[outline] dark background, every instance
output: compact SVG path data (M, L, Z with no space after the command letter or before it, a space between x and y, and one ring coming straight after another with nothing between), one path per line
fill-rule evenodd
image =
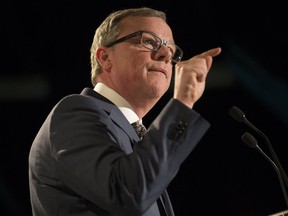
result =
M49 111L58 100L67 94L78 93L86 86L91 87L90 78L89 51L95 29L110 12L120 9L139 6L150 6L167 12L168 22L173 30L176 42L184 51L184 60L213 47L222 47L222 54L215 58L213 67L209 74L206 91L195 107L211 124L211 128L192 154L188 157L168 189L177 215L247 215L259 216L271 214L287 209L276 172L273 168L257 151L246 146L240 139L245 130L253 133L260 147L269 155L266 145L260 137L243 124L237 122L229 116L228 111L234 105L242 109L249 120L267 135L285 170L288 170L287 146L288 113L287 42L287 22L288 10L283 1L204 1L146 1L142 0L124 1L117 0L73 1L54 1L13 0L0 2L0 48L1 56L0 79L1 168L0 189L0 201L1 215L22 216L31 216L29 199L28 176L28 159L29 149L36 134ZM146 118L146 126L156 116L172 95L172 91L168 91Z

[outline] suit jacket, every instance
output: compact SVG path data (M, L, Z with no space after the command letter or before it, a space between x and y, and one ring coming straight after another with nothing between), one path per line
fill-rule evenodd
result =
M144 138L140 140L133 128L115 104L91 89L85 88L81 93L67 96L57 103L48 116L39 131L31 147L29 157L29 182L32 210L34 216L115 216L158 216L159 212L156 200L160 197L167 215L173 216L174 214L166 189L177 173L180 166L197 144L209 127L209 123L196 112L190 109L175 99L171 99L158 116L150 125Z

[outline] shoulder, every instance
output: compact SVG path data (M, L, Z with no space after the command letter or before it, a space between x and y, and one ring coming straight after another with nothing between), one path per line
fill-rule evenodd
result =
M108 100L96 92L92 89L89 89L89 94L83 93L83 91L79 94L71 94L64 97L57 102L53 109L53 113L62 113L84 111L91 112L89 111L98 112L103 112L103 110L110 110L114 108L115 106L112 102Z

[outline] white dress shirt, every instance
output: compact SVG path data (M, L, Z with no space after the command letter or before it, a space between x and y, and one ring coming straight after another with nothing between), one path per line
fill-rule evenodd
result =
M134 122L138 121L142 122L142 119L139 119L139 118L135 112L130 104L120 95L117 92L110 88L106 85L102 83L97 83L94 88L94 90L111 101L117 106L127 119L128 120L130 124Z

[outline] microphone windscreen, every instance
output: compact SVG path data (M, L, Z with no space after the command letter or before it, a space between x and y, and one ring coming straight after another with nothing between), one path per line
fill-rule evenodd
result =
M245 117L245 116L244 112L237 107L235 106L234 106L230 108L229 112L230 116L234 118L236 121L241 122L242 122Z
M241 138L243 142L249 146L251 148L256 148L257 146L257 141L254 137L254 136L247 132L245 132L242 136Z

